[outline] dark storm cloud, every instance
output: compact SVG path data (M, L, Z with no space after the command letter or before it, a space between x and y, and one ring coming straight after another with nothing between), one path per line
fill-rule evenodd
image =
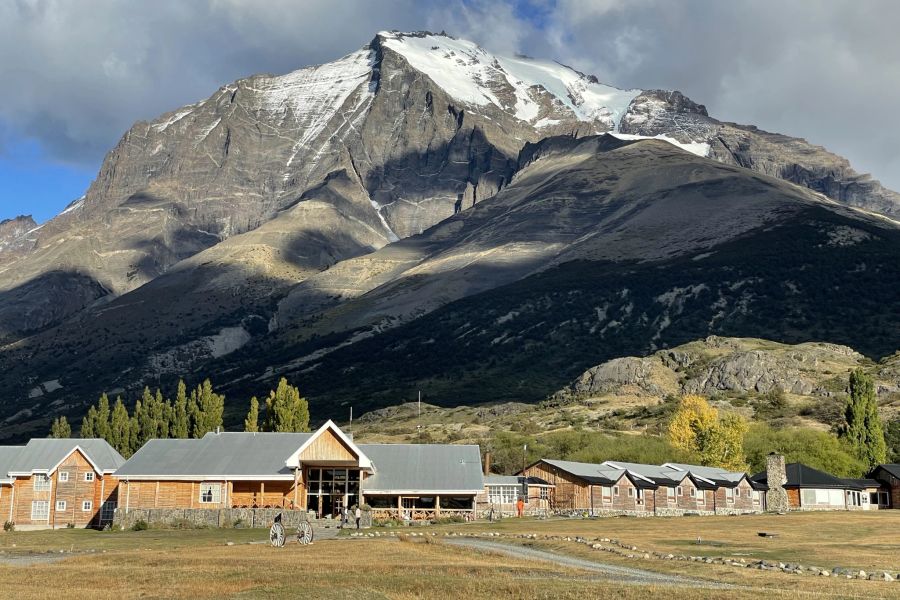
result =
M145 119L205 97L226 82L257 72L285 73L300 66L332 60L368 42L378 29L444 29L500 52L518 52L559 59L621 87L674 88L707 105L714 116L803 137L848 157L859 170L871 171L893 189L900 189L899 121L895 114L900 95L900 42L892 29L900 20L900 3L888 1L785 1L563 0L420 2L413 0L347 1L329 0L243 2L235 0L123 2L109 0L0 2L0 75L6 86L0 108L0 149L5 135L38 139L52 159L94 166L134 120Z

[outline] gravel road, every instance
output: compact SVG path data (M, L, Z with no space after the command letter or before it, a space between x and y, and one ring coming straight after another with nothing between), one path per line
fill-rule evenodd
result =
M464 546L478 550L493 552L520 558L550 562L560 566L585 570L605 575L619 582L645 585L649 584L711 589L733 589L732 585L707 581L645 570L601 563L532 548L498 542L467 538L444 539L446 543L459 546Z

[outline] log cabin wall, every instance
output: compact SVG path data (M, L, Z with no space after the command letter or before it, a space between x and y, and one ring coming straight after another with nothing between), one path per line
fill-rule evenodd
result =
M12 485L0 484L0 521L4 522L12 520L11 510L12 506L13 489Z
M590 494L589 485L582 480L568 473L541 461L525 469L523 475L531 477L538 477L556 486L551 491L551 508L555 510L590 510Z
M223 508L292 508L294 498L294 481L222 481L206 480L200 481L132 480L120 482L118 504L119 508L138 509L163 508L173 509L200 508L218 509ZM203 484L219 484L220 490L218 502L203 502L201 496Z

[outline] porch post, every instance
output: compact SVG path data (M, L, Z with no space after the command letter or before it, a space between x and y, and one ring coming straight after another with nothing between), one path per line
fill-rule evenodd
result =
M295 467L294 472L294 495L293 493L294 498L293 502L294 506L293 508L296 510L298 506L298 496L299 478L300 480L299 474L300 472L299 467Z
M260 507L264 507L265 505L265 485L263 480L261 483L260 481Z
M435 501L436 517L440 517L441 514L440 497L441 496L437 495Z

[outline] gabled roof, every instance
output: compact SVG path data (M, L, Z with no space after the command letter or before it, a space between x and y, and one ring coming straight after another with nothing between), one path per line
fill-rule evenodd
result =
M367 469L372 469L372 464L369 458L360 449L341 429L336 426L332 420L329 420L313 433L309 437L294 453L289 456L285 462L289 468L294 468L299 467L299 458L305 449L313 443L315 439L322 435L327 431L333 432L344 445L354 454L358 457L358 463L360 468Z
M878 470L883 470L894 477L900 479L900 464L881 464L875 467L869 475L871 477L875 475Z
M64 438L40 438L30 440L20 451L16 453L8 468L9 475L27 476L33 473L53 473L64 460L76 450L80 451L98 473L112 473L126 461L107 441L102 439Z
M785 487L829 489L861 489L858 484L849 482L800 463L790 463L785 465L786 479ZM751 481L768 485L766 470L752 476Z
M0 446L0 484L12 484L14 478L8 477L9 468L17 455L25 447L19 446Z
M484 489L480 450L476 445L430 444L362 444L358 447L371 459L376 473L363 480L362 489L364 493L436 493L478 493Z
M878 480L866 478L841 478L841 480L847 484L848 488L868 489L869 488L880 488L883 484Z
M662 466L671 469L675 471L688 472L696 476L713 483L717 486L729 487L733 487L739 483L743 478L747 477L747 473L728 471L719 467L715 467L677 463L666 463Z
M689 476L689 473L674 470L661 466L636 463L629 463L617 461L605 461L603 464L613 468L623 469L640 476L651 480L658 485L671 487L680 484L685 478Z
M117 470L116 476L120 478L155 478L166 477L174 479L225 478L237 480L266 478L275 479L294 479L293 470L285 465L286 459L311 438L313 433L235 432L210 432L200 439L151 439Z
M611 484L617 482L626 472L620 469L614 469L610 467L597 464L562 460L548 459L543 459L540 461L544 463L566 472L589 483L596 484Z

